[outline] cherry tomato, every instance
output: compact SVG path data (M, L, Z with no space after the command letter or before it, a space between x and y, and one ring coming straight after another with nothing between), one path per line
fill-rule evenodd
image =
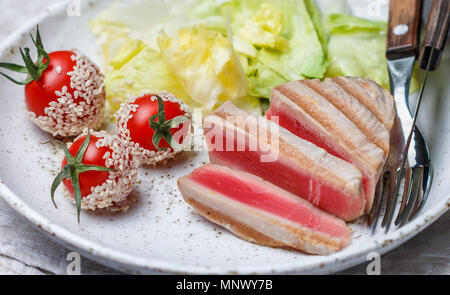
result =
M91 188L101 185L108 179L110 172L106 171L87 171L79 174L79 182L81 193L82 199L90 194L91 194ZM82 164L89 165L105 166L105 161L104 157L107 152L112 153L112 150L108 147L103 147L97 148L96 143L99 139L97 136L91 135L89 144L87 149L82 159ZM86 138L86 135L82 135L70 146L69 151L74 157L80 148L82 144ZM71 180L69 179L63 179L62 181L66 189L73 198L74 196L74 192ZM65 157L62 162L61 169L67 164ZM109 167L113 169L115 167Z
M139 161L133 157L130 150L119 138L104 131L92 131L88 130L76 138L74 142L69 148L62 142L58 140L51 141L57 143L62 147L65 156L61 165L61 170L52 182L50 193L53 204L57 207L55 200L55 192L61 183L63 183L66 191L73 199L77 206L77 210L78 222L80 218L81 209L94 210L120 206L121 202L126 200L127 197L132 190L137 178L138 173ZM79 187L79 190L73 188Z
M57 51L49 54L50 60L48 67L43 73L39 81L33 81L25 85L25 97L28 110L35 113L38 116L45 116L45 108L49 106L49 103L58 99L58 98L54 91L60 91L64 86L68 86L68 92L73 96L73 90L70 86L70 77L66 74L71 71L72 71L77 62L70 59L75 53L71 51ZM58 74L57 67L61 68ZM77 102L81 99L79 98L75 100Z
M0 68L28 75L25 80L19 81L2 72L0 74L16 84L24 85L25 99L30 119L43 130L55 135L64 136L71 136L80 134L84 128L97 128L102 123L103 109L105 101L104 82L104 77L96 65L91 62L88 58L77 51L58 51L47 53L44 48L38 29L35 38L31 36L38 53L36 61L32 59L29 48L19 49L25 65L20 65L8 63L0 63Z
M155 132L150 126L149 121L151 117L158 113L158 103L156 99L151 100L152 94L139 97L133 103L138 105L136 113L134 113L132 118L128 120L127 126L130 133L130 138L132 142L139 143L140 146L148 150L155 151L159 150L153 144L152 139ZM170 120L176 117L186 115L186 112L182 111L178 102L173 102L166 100L164 102L165 117L166 121ZM185 123L177 127L169 130L174 135L178 135L177 143L181 143L186 135L187 130L183 125L188 123ZM162 138L158 148L166 148L173 149L164 138ZM159 121L156 117L154 121ZM181 130L181 134L177 133Z

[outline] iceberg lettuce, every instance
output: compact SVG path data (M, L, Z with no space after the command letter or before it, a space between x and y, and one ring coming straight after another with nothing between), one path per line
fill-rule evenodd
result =
M272 51L274 50L261 49L257 57L258 61L280 74L288 80L292 80L304 78L322 78L328 65L324 51L315 27L303 0L287 0L279 2L283 10L283 14L285 18L285 26L282 34L289 40L290 49L287 53Z
M386 23L368 20L344 14L321 15L315 0L194 0L187 1L166 0L136 0L132 1L116 1L91 22L92 31L99 37L104 62L105 82L108 101L113 111L130 95L137 95L143 92L153 92L165 89L174 93L192 107L199 107L208 112L224 101L231 99L248 109L260 109L260 98L269 98L271 89L287 81L306 78L319 78L337 76L358 76L372 79L388 89L389 83L385 59ZM417 82L412 80L412 89L417 88ZM333 5L340 2L346 1L332 1Z
M348 15L332 14L327 19L326 27L329 34L328 51L328 59L330 63L326 73L327 77L340 76L356 76L366 78L370 78L384 87L389 89L389 81L386 63L385 50L386 52L386 33L387 27L386 23L371 21Z
M327 62L321 38L325 41L323 30L317 31L310 13L314 14L314 21L318 21L319 13L312 0L268 0L264 1L256 0L239 1L235 0L222 1L206 0L198 0L192 15L198 18L213 15L219 15L225 18L229 18L234 48L240 54L246 57L244 63L249 65L245 71L250 83L250 94L259 97L269 97L271 88L289 80L302 79L306 77L317 78L322 78L327 68Z
M118 54L112 58L108 66L109 70L105 74L105 84L108 102L112 112L116 111L120 106L120 104L126 100L128 96L136 96L145 93L154 93L163 90L170 90L173 94L182 99L187 103L190 103L190 98L178 80L170 71L159 52L149 47L143 47L136 52L125 50L123 53L119 50ZM128 45L138 41L129 38L124 44Z
M182 29L178 32L178 37L174 38L168 37L165 33L161 33L158 39L159 48L163 59L168 66L180 82L185 90L193 100L204 107L206 111L211 111L218 103L222 103L228 100L236 100L247 96L248 83L237 56L230 41L220 33L208 30L201 26L197 27Z
M330 63L326 73L326 77L343 76L355 76L372 79L389 91L389 78L387 68L387 61L385 56L386 48L386 36L387 24L384 22L369 20L349 15L341 14L330 14L325 25L329 34L328 51L328 59ZM418 85L416 71L412 78L410 92L414 92L418 89Z
M253 46L269 49L276 51L287 52L290 48L289 41L283 36L281 34L283 30L284 24L283 12L277 7L267 3L263 3L260 8L253 16L253 17L245 22L239 33L240 36Z

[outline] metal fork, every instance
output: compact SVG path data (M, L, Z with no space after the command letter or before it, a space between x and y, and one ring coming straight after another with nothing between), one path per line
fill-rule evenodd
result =
M388 196L385 214L381 225L388 231L390 227L392 219L394 215L402 178L405 177L402 201L395 221L395 225L402 225L412 219L419 211L423 206L424 202L427 198L432 179L431 168L431 160L428 148L421 133L417 127L414 127L414 131L410 133L414 125L417 113L413 117L409 109L409 84L415 59L415 56L411 57L388 61L389 74L391 83L391 91L393 94L398 116L403 134L403 139L406 139L405 145L409 149L401 153L403 161L397 162L398 166L395 172L391 174L391 181L394 181L395 185L393 192L390 191ZM428 73L427 72L418 97L421 101L426 80ZM420 101L416 106L419 107ZM405 68L407 75L405 75Z
M392 200L394 192L397 177L403 156L403 148L405 143L400 123L400 119L396 115L394 125L390 134L390 145L389 154L380 176L380 178L377 184L374 200L371 210L368 215L367 225L370 227L372 226L372 230L375 231L377 223L381 213L382 207L382 200L387 198Z
M403 149L408 138L414 122L408 106L409 104L409 85L415 60L415 56L389 61L388 62L389 71L391 82L391 92L393 93L397 114L393 129L391 132L390 143L390 151L377 187L373 206L368 218L368 226L374 225L373 229L375 229L379 217L382 211L382 201L383 197L387 198L385 213L381 226L389 230L394 215L399 193L402 178L404 173L405 178L402 202L395 223L397 225L401 225L412 219L419 212L427 198L432 179L431 168L431 160L428 148L418 128L415 128L411 137L406 159L403 163L403 160L406 152ZM404 169L401 168L404 163Z
M395 212L403 174L405 175L402 201L395 220L395 224L400 226L414 218L423 206L427 198L432 181L431 162L429 150L419 129L415 127L413 132L411 132L416 120L430 64L428 61L426 76L421 88L415 113L413 117L409 108L409 91L410 81L417 53L421 4L421 0L391 0L389 20L387 53L391 92L394 97L395 106L397 111L396 123L391 133L391 149L382 174L378 183L373 208L369 214L368 225L373 225L374 231L382 211L382 200L385 195L387 199L384 217L380 225L388 231L391 225Z

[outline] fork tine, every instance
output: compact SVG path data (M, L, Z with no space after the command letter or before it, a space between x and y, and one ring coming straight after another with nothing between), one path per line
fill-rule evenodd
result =
M401 203L398 215L402 214L403 210L404 210L407 203L409 193L410 193L411 188L412 184L411 181L412 169L411 169L408 164L405 168L405 176L404 189Z
M393 174L393 171L387 171L383 172L383 181L381 185L380 183L380 198L378 202L377 201L377 206L376 210L377 212L372 223L371 230L372 235L376 233L377 227L379 223L378 221L382 215L383 209L386 205L389 194L389 192L393 190L394 189L395 179L395 174Z
M408 188L409 194L408 192L407 204L404 211L398 213L397 217L395 221L395 225L403 225L408 219L418 200L421 199L422 191L423 167L418 166L413 168L411 179L412 178L410 187ZM407 188L405 186L405 191Z
M411 219L421 211L423 207L426 202L431 186L433 175L433 171L431 166L425 166L424 169L423 179L427 180L423 183L423 195L417 210L413 213L410 219Z
M383 193L384 179L384 175L381 175L376 187L376 189L374 201L371 209L368 215L367 226L370 227L375 219L377 219L377 218L379 214L382 197Z
M389 189L384 217L381 224L382 227L386 227L386 231L388 231L390 226L391 221L395 210L395 206L398 198L399 185L401 181L401 175L399 175L400 170L402 169L399 169L395 170L391 170L390 173L390 178Z
M426 188L426 183L424 187L424 167L421 167L421 171L419 180L418 189L417 198L414 205L409 217L408 216L408 221L411 221L415 216L416 215L425 194Z
M418 199L414 208L410 216L409 220L411 220L419 213L422 208L424 203L425 203L431 186L432 176L432 171L430 166L424 166L423 169L422 188L421 192L422 194L420 200Z

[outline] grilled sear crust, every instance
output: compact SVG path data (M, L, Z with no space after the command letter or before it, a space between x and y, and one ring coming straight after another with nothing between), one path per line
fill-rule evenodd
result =
M392 126L395 114L395 110L392 97L382 88L372 81L359 78L336 77L331 79L326 79L322 82L316 79L289 82L274 88L271 97L271 106L268 112L268 116L280 116L280 125L288 129L295 134L313 142L333 154L357 166L363 174L367 213L371 208L375 191L375 187L386 159L389 152L389 133Z
M216 165L208 164L199 168L203 173L208 170L213 171L213 176L218 177L214 172L225 173L234 177L244 185L255 184L269 193L276 194L280 204L296 204L311 213L313 217L312 224L301 224L272 213L263 209L254 207L236 200L232 196L223 194L210 188L205 184L197 181L192 175L196 173L178 179L178 185L184 200L195 208L204 217L226 228L245 240L262 245L276 247L287 247L302 251L307 253L325 255L333 253L345 247L350 241L350 231L342 220L323 212L304 201L285 191L280 189L265 181L248 173L232 171L231 169ZM330 234L313 228L319 228L324 224L328 225ZM294 214L296 209L292 209ZM313 224L318 222L323 224Z
M234 106L231 102L227 102L204 120L204 127L206 139L209 149L210 162L254 174L310 202L323 210L348 221L356 219L364 213L365 203L361 172L352 164L330 154L323 149L295 135L275 123L263 118L258 118ZM246 143L245 151L235 151L217 150L211 143L210 134L219 134L220 139L215 138L215 142L221 141L226 142L231 138L236 141L239 137ZM271 154L277 156L267 161L260 161L262 154ZM249 143L257 141L259 146L258 150L251 150ZM272 142L272 138L277 140Z
M285 156L290 159L293 163L297 163L311 172L330 180L336 184L346 188L346 190L356 195L360 195L361 183L362 175L354 165L348 163L337 157L331 155L324 150L305 140L296 136L281 126L263 118L259 118L261 124L251 120L245 121L246 125L241 124L240 120L253 116L244 110L240 109L230 102L226 102L212 114L205 119L205 122L213 122L217 123L217 117L222 119L225 127L235 128L247 133L257 139L261 143L269 145L274 144L273 148L277 148L281 156ZM276 137L276 142L271 142L271 140ZM247 129L240 129L243 125ZM265 133L265 136L260 135Z
M387 91L376 83L368 79L364 79L356 77L335 77L331 79L342 87L347 92L358 100L369 109L380 122L390 131L393 127L396 113L392 95Z
M382 150L378 147L348 118L343 114L341 110L333 106L328 100L300 81L292 81L279 86L273 89L272 93L286 99L288 99L295 103L298 107L310 116L322 126L334 137L336 141L344 145L360 158L365 160L375 171L379 169L385 156Z
M367 107L342 88L339 84L335 83L332 79L327 78L322 82L317 79L308 80L307 79L300 81L309 87L325 98L339 110L357 126L372 142L382 149L386 156L389 152L389 131L375 116Z

